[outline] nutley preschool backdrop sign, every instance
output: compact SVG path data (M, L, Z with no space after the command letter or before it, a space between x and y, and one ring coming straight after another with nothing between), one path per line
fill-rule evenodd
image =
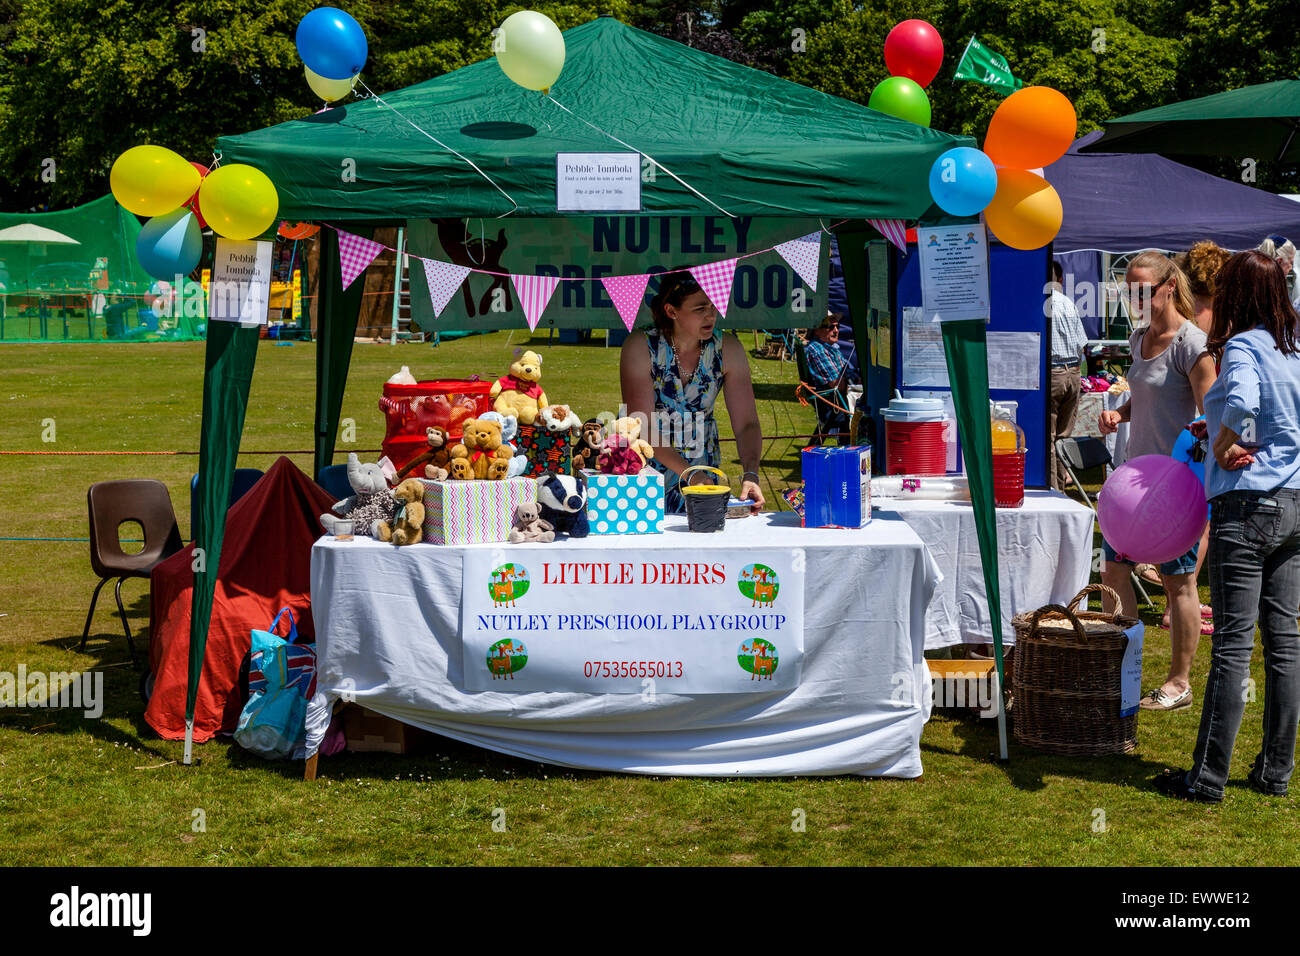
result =
M425 219L408 221L406 252L504 275L469 273L439 318L435 320L424 273L413 260L410 275L412 319L425 331L528 328L509 274L539 274L585 280L560 282L537 327L623 329L623 323L599 278L603 276L653 273L636 326L650 325L649 301L658 290L657 274L678 266L686 267L723 260L776 245L822 229L816 218L610 216L508 219ZM813 325L826 312L829 263L828 237L822 233L818 293L813 293L775 250L740 260L723 328L765 328Z
M466 691L622 693L709 694L790 690L798 687L803 654L804 555L800 549L709 550L707 560L693 558L683 551L650 551L631 561L627 550L584 549L568 552L522 549L469 549L464 556L461 629Z

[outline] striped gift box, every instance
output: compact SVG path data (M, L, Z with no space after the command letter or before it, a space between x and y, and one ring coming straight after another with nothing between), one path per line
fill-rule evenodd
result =
M517 508L522 504L536 501L536 482L531 478L518 477L504 480L431 481L423 479L425 515L423 526L423 541L439 545L456 545L507 541Z

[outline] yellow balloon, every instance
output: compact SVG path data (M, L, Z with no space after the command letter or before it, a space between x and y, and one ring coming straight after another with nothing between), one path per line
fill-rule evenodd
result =
M359 74L352 77L338 80L323 77L315 73L309 67L304 67L306 79L311 89L325 102L331 102L342 99L351 92Z
M517 84L531 90L548 91L562 71L565 58L565 43L561 31L551 19L537 11L523 10L510 15L502 24L494 41L494 47L498 63L507 76Z
M205 177L199 190L199 207L204 219L216 234L229 239L242 240L255 238L268 230L275 222L278 210L278 195L272 181L260 170L245 164L233 164L219 167Z
M201 177L195 168L176 152L159 146L141 145L129 149L119 156L113 165L110 174L111 191L119 203L129 211L138 215L152 217L171 212L188 200L199 186Z
M1059 194L1044 178L1028 171L1003 167L997 170L998 186L992 201L983 213L987 227L1005 245L1022 250L1038 249L1052 241L1060 230L1063 218L1063 209Z

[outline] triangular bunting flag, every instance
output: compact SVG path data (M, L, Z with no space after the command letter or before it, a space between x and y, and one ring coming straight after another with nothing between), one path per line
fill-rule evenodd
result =
M541 315L545 309L559 281L559 277L539 275L522 275L512 274L511 279L514 285L524 311L530 331L534 330Z
M342 286L345 291L352 283L368 266L385 247L380 243L338 229L338 240Z
M603 277L602 281L628 331L632 330L639 310L644 300L644 295L650 276L647 274Z
M809 287L816 293L820 267L821 243L821 232L814 232L799 238L779 244L774 248Z
M878 230L882 235L900 249L906 252L906 228L903 220L895 219L867 219L868 223Z
M709 263L693 267L688 270L697 281L717 310L720 318L725 318L726 312L730 297L737 263L737 259L731 259Z
M432 302L435 318L439 316L471 270L466 267L438 260L422 259L428 289Z

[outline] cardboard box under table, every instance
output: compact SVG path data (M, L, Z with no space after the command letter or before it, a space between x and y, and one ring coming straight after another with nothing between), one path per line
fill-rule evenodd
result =
M426 510L423 526L423 541L439 545L456 545L507 541L517 509L522 503L536 501L536 482L530 478L518 477L504 480L421 481L424 487L423 503Z
M665 491L662 473L647 467L639 475L609 475L583 468L582 473L587 485L587 510L591 534L618 534L663 533Z

